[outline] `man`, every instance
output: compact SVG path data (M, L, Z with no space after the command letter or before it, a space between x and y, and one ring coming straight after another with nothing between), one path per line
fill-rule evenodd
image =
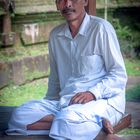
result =
M102 128L102 122L103 118L108 119L111 123L113 125L117 124L124 112L125 106L125 89L127 78L124 64L115 32L112 26L106 21L97 17L89 16L85 11L85 7L88 3L88 0L56 0L56 4L58 9L67 22L57 27L51 32L49 42L49 52L51 73L49 79L48 90L45 99L37 101L31 101L23 105L15 110L9 123L9 128L7 133L19 132L25 135L36 134L46 134L45 130L49 130L49 136L57 140L93 140L98 134Z

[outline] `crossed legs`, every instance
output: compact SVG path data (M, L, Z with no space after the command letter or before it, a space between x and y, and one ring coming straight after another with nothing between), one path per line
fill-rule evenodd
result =
M30 130L49 130L51 128L52 122L54 118L54 115L50 115L43 117L43 118L36 122L32 124L27 125L27 129ZM104 118L103 121L103 128L106 132L108 135L106 139L107 140L122 140L117 136L113 135L113 128L111 124L108 120Z
M21 128L21 129L23 128L22 123L24 125L25 123L26 125L26 122L28 124L26 126L28 131L29 130L50 130L50 129L52 125L52 124L55 114L57 114L60 111L58 110L55 111L56 108L57 110L57 103L58 102L54 103L50 101L44 100L43 101L39 102L41 101L36 102L38 101L31 102L25 105L20 108L15 112L11 122L10 125L11 126L16 123L17 124L18 122L18 128L22 127ZM51 110L47 112L44 113L49 114L51 115L49 115L48 115L37 121L36 122L32 120L37 120L34 118L38 118L42 115L39 115L41 112L42 110L42 114L43 114L46 109L46 108L49 109ZM34 123L29 123L25 120L27 119L30 117L28 116L31 116L30 119L32 121L29 121ZM35 111L33 112L39 112L34 116L33 114L32 116L32 113L33 111ZM50 106L51 106L54 105L54 108L50 108ZM23 116L27 117L26 118L23 119L22 115ZM46 106L44 108L44 104L45 102ZM50 111L53 110L53 113L50 113L52 112ZM31 109L34 110L32 111L30 111ZM38 107L40 110L38 111ZM109 128L110 130L110 125ZM53 116L52 114L53 114L54 114ZM19 123L20 121L21 123ZM107 127L108 129L108 126Z
M27 125L27 130L49 130L51 128L52 122L54 118L54 115L48 115L44 117L38 121L32 124ZM104 118L103 121L103 129L107 132L105 133L112 134L113 134L113 128L111 124L108 120Z
M27 130L49 130L51 127L54 116L55 115L48 115L44 117L38 121L34 123L27 125Z

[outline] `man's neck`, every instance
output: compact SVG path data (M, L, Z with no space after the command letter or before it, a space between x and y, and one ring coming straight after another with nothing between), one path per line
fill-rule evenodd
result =
M78 20L76 20L68 22L71 34L73 38L76 36L82 23L85 16L85 14L82 16L83 17Z

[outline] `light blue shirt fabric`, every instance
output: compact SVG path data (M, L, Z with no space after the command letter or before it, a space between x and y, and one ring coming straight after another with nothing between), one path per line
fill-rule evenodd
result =
M97 100L103 99L107 99L109 104L124 114L125 106L125 88L127 80L127 77L123 59L120 51L120 47L116 35L115 31L111 24L103 19L86 14L82 24L77 35L73 38L70 32L69 27L67 23L65 23L53 29L50 35L49 44L49 51L50 67L51 71L49 79L48 90L45 98L52 100L60 100L60 108L68 106L70 100L76 93L80 92L89 91L94 94Z

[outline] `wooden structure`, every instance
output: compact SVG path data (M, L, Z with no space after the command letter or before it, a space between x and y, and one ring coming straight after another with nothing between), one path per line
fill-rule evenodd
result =
M91 15L96 15L96 0L89 0L88 5L86 8L87 13L89 13Z
M3 26L2 41L2 45L5 46L13 45L15 41L15 33L12 32L11 27L11 12L14 12L14 1L12 0L0 0L0 3L3 9L4 9L4 13L5 13L3 17Z

